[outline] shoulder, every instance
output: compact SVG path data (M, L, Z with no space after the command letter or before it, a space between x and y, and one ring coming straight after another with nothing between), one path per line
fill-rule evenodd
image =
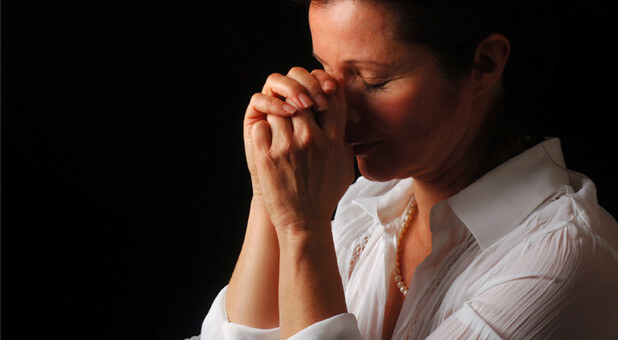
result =
M584 176L575 174L571 180L571 186L564 187L563 194L558 194L529 217L522 225L529 234L525 241L530 245L549 241L560 242L555 244L554 252L549 253L562 258L566 255L573 256L590 256L596 258L604 254L618 262L618 222L598 204L596 197L596 188L591 180Z
M592 284L591 278L599 279L610 271L618 272L618 224L614 218L598 205L596 198L596 190L592 181L586 177L582 176L571 182L571 186L566 186L561 194L556 195L534 213L521 225L523 237L521 245L517 247L521 253L520 258L529 260L528 264L546 272L557 279L569 281L571 285L581 285Z
M545 334L559 337L577 334L583 337L618 331L618 326L610 321L618 316L618 254L614 239L618 226L615 220L596 203L592 182L587 179L579 184L573 184L572 190L552 199L531 215L511 236L496 244L490 252L497 255L496 266L488 271L489 277L483 283L469 302L470 306L488 319L497 320L502 333L514 337L526 336L532 334ZM517 327L507 328L503 314L508 305L508 316Z

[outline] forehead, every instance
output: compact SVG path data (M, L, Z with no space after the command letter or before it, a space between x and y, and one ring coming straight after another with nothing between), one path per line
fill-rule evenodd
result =
M393 27L390 15L386 9L367 1L339 0L327 5L311 5L309 11L309 22L312 36L314 53L321 56L328 55L337 59L348 59L371 58L388 53L392 54L399 43L393 38Z
M350 0L336 0L323 5L311 5L309 9L309 21L314 23L325 24L334 29L342 32L340 33L353 33L349 31L376 31L381 34L391 34L391 17L389 12L383 7L368 1Z

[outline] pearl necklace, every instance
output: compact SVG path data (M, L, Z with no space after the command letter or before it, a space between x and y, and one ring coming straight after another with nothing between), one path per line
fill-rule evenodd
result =
M396 253L396 257L394 273L394 278L397 286L402 294L405 296L407 295L408 289L401 275L400 260L400 254L401 242L405 233L409 227L415 216L417 209L416 201L413 199L409 206L406 210L403 217L402 224L397 236Z

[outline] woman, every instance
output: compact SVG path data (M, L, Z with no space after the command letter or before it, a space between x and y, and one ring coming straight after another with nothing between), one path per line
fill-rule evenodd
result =
M310 2L309 18L314 54L325 70L291 69L287 75L273 74L267 80L261 93L253 95L246 112L244 124L245 149L253 187L253 196L244 244L229 285L216 298L203 324L202 338L386 339L515 338L606 338L617 333L618 307L618 225L596 202L594 185L587 177L565 170L558 139L539 142L521 135L509 117L513 117L503 85L503 74L511 53L511 41L502 33L488 2L480 1L396 1L324 0ZM354 184L354 155L362 176Z

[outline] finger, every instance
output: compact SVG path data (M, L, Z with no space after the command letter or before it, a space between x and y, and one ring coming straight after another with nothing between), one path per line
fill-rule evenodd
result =
M264 153L268 151L270 147L272 141L271 132L269 125L266 121L259 121L251 126L250 135L252 147L259 153Z
M294 79L277 73L272 73L267 79L261 93L272 96L277 96L281 98L285 98L289 100L290 104L294 105L297 109L306 109L312 106L313 102L309 96L306 88L300 83Z
M266 119L270 127L271 135L272 137L271 148L274 147L280 150L288 148L290 144L293 137L293 130L292 123L290 118L286 118L273 115L267 115Z
M291 117L291 121L293 126L294 132L294 137L299 144L306 145L313 138L318 138L321 133L321 130L316 121L313 113L309 111L305 110L301 110Z
M336 119L337 119L338 128L344 130L347 122L348 116L348 109L347 100L345 94L345 89L342 87L338 87L335 94L338 107L337 108L338 114Z
M337 87L335 79L325 71L320 69L316 69L311 72L312 75L320 82L321 86L322 89L325 94L330 94L335 93Z
M256 119L260 120L264 114L270 114L287 117L291 115L297 111L295 107L285 102L278 98L260 93L257 93L252 96L249 106L254 110L250 111L249 119Z
M318 111L323 111L328 109L328 102L325 95L324 91L322 90L322 86L318 79L315 77L305 69L300 67L294 67L288 72L287 76L295 80L299 83L304 86L315 105Z
M260 121L264 121L266 118L266 113L256 110L253 105L248 105L244 118L243 124L243 128L245 136L251 135L252 128L254 124Z
M317 118L327 137L332 140L336 140L340 138L343 140L345 139L345 131L347 108L347 104L344 95L343 89L340 86L334 94L328 96L329 105L332 109L322 113Z

